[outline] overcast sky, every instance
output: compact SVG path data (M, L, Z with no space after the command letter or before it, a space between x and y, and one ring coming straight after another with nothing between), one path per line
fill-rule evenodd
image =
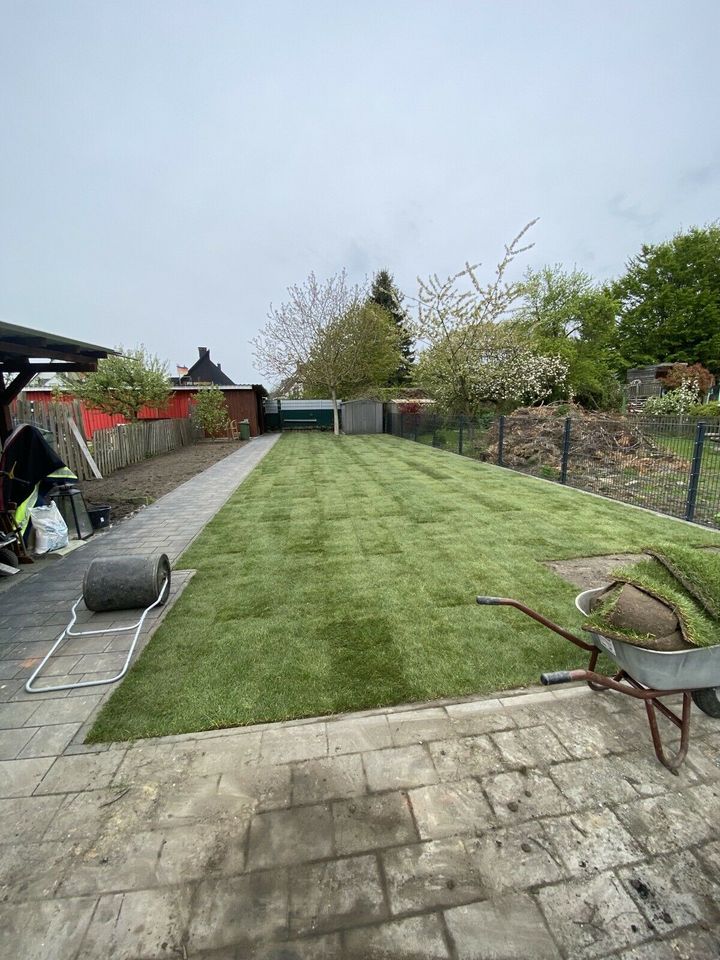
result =
M352 0L275 2L123 0L0 0L0 319L109 345L144 343L171 364L193 362L203 344L237 382L258 381L248 341L263 323L269 306L312 270L324 277L345 267L356 281L386 265L406 294L416 293L416 274L455 272L469 258L493 266L504 243L530 218L540 217L521 267L559 261L605 279L617 274L640 246L720 216L719 2L694 0L427 2Z

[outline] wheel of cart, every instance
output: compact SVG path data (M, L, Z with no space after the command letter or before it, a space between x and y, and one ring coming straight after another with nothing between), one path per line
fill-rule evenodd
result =
M595 633L587 634L593 641L588 643L516 600L508 598L477 596L477 603L481 605L503 605L513 607L590 654L587 669L543 673L540 680L545 686L574 681L585 681L594 691L613 690L644 702L654 748L658 760L676 775L686 756L689 743L691 706L693 701L705 714L720 719L720 645L679 651L656 651L643 648ZM668 756L664 750L657 722L657 711L680 729L680 744L674 756ZM576 606L584 616L589 615L591 600L605 589L597 588L580 593L576 599ZM604 653L618 665L619 671L611 676L596 672L599 653ZM682 695L682 711L680 716L662 702L663 697Z

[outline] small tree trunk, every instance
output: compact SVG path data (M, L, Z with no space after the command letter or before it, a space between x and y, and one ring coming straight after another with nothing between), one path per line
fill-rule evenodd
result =
M336 391L333 387L331 390L331 396L333 407L333 412L334 434L339 436L339 414L337 400Z

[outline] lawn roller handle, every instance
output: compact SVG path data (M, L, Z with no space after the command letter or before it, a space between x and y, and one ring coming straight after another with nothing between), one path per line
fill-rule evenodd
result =
M585 650L593 652L597 649L593 644L588 644L531 608L514 599L488 596L477 596L476 600L479 605L504 605L513 607L569 641L575 645ZM554 680L553 683L565 682L581 678L568 677L561 680ZM545 676L554 676L552 673Z

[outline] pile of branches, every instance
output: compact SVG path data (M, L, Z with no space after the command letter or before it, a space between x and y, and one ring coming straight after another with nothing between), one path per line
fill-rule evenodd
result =
M606 415L590 412L576 405L564 403L521 408L506 416L503 450L503 464L520 470L541 466L559 471L562 463L565 423L567 417L571 418L570 454L574 461L584 460L621 467L631 461L634 469L641 473L644 467L656 467L659 461L680 466L686 462L659 446L644 433L639 424L630 419L619 416L610 418ZM499 422L495 421L488 434L488 460L497 461L499 437Z

